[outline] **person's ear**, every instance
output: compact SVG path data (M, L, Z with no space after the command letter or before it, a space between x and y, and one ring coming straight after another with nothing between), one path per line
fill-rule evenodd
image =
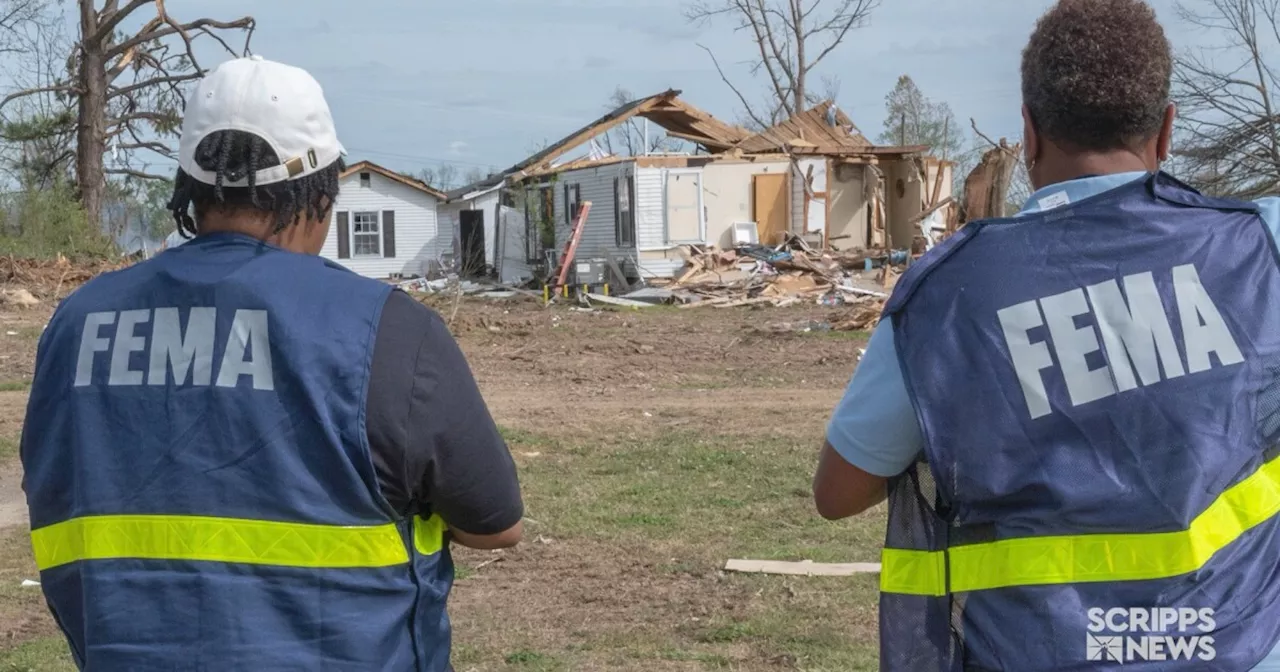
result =
M1032 178L1033 185L1035 185L1034 169L1042 149L1034 121L1028 107L1024 104L1021 109L1024 122L1023 141L1024 162L1028 173Z
M1168 160L1171 154L1172 138L1173 131L1176 118L1176 105L1170 102L1165 111L1164 116L1160 130L1157 136L1156 151L1157 162L1162 163Z

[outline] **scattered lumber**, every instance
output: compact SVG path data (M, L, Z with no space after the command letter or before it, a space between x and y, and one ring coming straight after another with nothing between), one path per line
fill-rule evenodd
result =
M686 265L673 281L659 285L670 294L670 301L686 309L704 307L727 308L764 305L785 306L808 300L824 305L871 304L863 298L886 299L893 279L901 274L892 267L906 265L910 255L904 251L854 249L842 251L816 249L800 237L788 232L779 246L744 245L732 250L720 250L714 246L688 245L677 248Z
M880 573L881 563L816 563L808 560L795 562L785 561L772 561L737 559L729 559L723 570L742 573L757 573L781 575L812 576L852 576L860 574L871 574Z

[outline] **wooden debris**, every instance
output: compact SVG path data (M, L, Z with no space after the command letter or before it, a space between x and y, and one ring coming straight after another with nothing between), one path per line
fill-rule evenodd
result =
M636 309L653 307L655 304L648 303L629 299L615 297L592 293L585 294L588 301L617 306Z
M804 576L853 576L859 574L875 574L881 571L881 563L816 563L808 560L796 562L731 559L726 562L725 571L745 573L755 573Z
M677 248L686 265L673 282L662 286L672 292L672 301L681 303L681 308L710 307L725 308L762 305L783 306L807 300L832 306L847 305L845 293L849 292L886 298L889 292L854 287L854 281L865 273L864 282L869 286L878 279L881 289L890 289L897 274L889 267L907 262L907 252L856 249L836 252L816 249L801 237L787 232L780 246L745 245L736 250L722 251L713 246L690 245ZM866 273L873 268L880 269L875 273Z

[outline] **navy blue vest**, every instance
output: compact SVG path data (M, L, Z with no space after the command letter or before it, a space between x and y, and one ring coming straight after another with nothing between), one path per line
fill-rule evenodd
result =
M98 670L448 670L450 636L445 607L454 572L439 517L403 519L380 496L366 436L364 405L377 323L390 288L313 257L289 253L244 237L220 234L201 237L130 268L98 277L62 302L41 341L22 445L33 544L44 593L80 667Z
M1275 245L1253 205L1206 198L1162 173L1053 211L970 224L925 257L902 278L887 308L906 381L926 439L925 460L892 483L881 597L882 669L916 672L964 670L1081 670L1115 666L1143 670L1249 670L1280 640L1280 462L1275 461L1280 430L1280 271Z

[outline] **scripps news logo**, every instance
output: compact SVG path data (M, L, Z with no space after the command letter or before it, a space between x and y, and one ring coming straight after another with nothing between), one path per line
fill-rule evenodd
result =
M1089 622L1086 646L1087 660L1116 662L1198 660L1209 661L1215 658L1214 638L1210 634L1216 627L1213 608L1090 608L1087 613Z

